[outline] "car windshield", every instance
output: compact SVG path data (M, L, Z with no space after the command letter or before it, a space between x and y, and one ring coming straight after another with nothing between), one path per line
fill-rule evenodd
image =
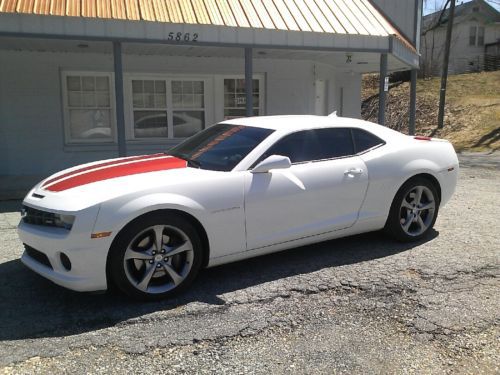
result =
M187 160L190 166L203 169L221 171L230 171L259 144L273 132L273 130L262 128L227 124L216 124L189 138L180 144L169 150L167 154Z

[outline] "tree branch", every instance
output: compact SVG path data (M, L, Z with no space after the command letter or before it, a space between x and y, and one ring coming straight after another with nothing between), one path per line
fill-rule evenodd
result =
M450 2L450 0L447 0L442 9L440 13L436 23L433 25L432 25L421 34L424 36L429 32L437 28L441 25L442 19L446 10L446 9Z

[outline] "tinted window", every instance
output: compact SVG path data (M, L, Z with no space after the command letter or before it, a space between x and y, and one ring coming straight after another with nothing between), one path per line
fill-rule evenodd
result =
M296 132L287 136L280 140L265 153L259 160L260 161L271 155L280 155L289 157L292 163L296 163L348 156L354 154L354 149L350 130L341 128L337 129L329 128L319 129Z
M355 153L350 129L342 128L326 128L324 129L318 129L314 130L314 140L313 148L311 151L314 155L314 160L328 159L352 155Z
M289 157L292 163L296 163L311 160L308 154L307 141L311 134L311 131L300 131L286 136L280 140L274 145L261 157L260 161L271 155L278 155L285 156Z
M366 131L359 129L352 129L353 133L354 143L355 141L356 154L367 150L379 145L384 144L384 141L372 134Z
M190 162L190 166L198 167L204 169L223 171L230 171L260 143L273 132L273 130L254 127L223 124L217 124L189 138L182 143L170 150L168 154L181 158Z

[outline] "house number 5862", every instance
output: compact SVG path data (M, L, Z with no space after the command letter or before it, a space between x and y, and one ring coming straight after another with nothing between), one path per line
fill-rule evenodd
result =
M174 32L170 32L167 39L171 41L182 42L189 42L189 41L193 42L197 42L198 38L198 34L196 33L191 34L191 33Z

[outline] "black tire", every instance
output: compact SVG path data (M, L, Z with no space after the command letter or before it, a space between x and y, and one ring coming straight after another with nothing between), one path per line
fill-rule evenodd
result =
M440 204L437 188L431 180L423 177L414 177L403 184L396 194L391 206L389 214L384 230L388 234L394 238L402 242L410 242L417 241L427 236L434 225L437 218ZM431 207L432 203L429 196L431 196L435 206L431 209L424 209L420 211L410 199L412 194L417 195L417 191L421 186L423 189L421 195L427 199L421 203L421 207ZM403 203L406 206L411 206L412 208L403 207ZM412 219L412 214L417 216ZM420 223L426 224L425 228ZM408 229L405 228L409 225Z
M108 273L112 283L121 291L136 299L150 301L160 300L172 297L186 290L194 280L202 266L203 256L202 242L194 226L183 217L172 213L158 211L138 218L127 225L121 230L111 247L108 257ZM155 243L156 233L155 228L163 227L160 237L162 243L170 249L177 249L170 243L177 241L176 245L179 249L184 241L193 249L170 257L167 262L168 251L164 254L160 254ZM144 254L149 259L129 259L130 254ZM169 274L173 271L178 272L175 278ZM150 273L149 281L141 283ZM139 288L139 284L146 285L144 290ZM165 257L158 261L157 257ZM182 280L176 277L182 275ZM183 260L178 259L183 256ZM175 279L179 281L177 285Z

